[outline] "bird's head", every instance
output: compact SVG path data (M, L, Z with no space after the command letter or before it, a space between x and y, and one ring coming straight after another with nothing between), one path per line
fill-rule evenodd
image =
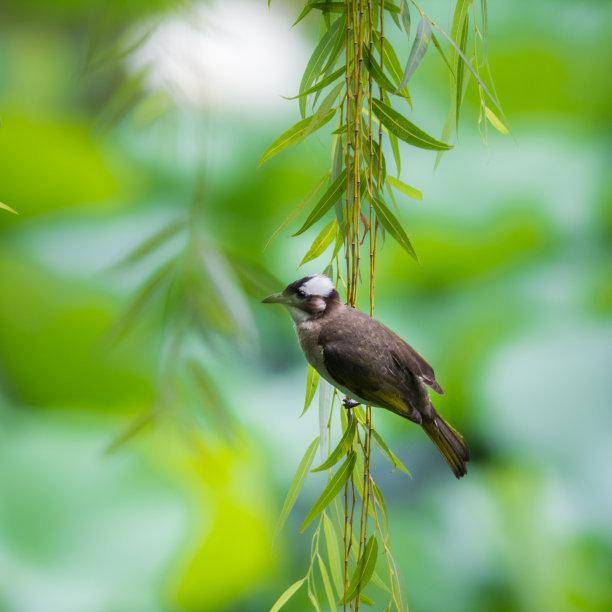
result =
M319 274L312 276L306 276L288 285L283 292L271 295L264 299L262 303L277 303L286 307L291 315L295 323L299 323L321 316L334 306L339 303L339 296L331 280L326 275Z

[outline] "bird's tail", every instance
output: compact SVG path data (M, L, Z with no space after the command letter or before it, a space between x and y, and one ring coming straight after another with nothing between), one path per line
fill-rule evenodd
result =
M462 436L437 413L434 411L433 418L427 421L423 420L422 426L429 437L437 447L457 478L460 478L467 473L467 463L469 460L469 449Z

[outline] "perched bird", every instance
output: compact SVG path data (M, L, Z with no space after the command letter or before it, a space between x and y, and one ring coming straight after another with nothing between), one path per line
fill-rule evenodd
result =
M463 437L438 415L429 398L427 387L442 395L443 391L437 382L432 368L421 355L387 327L360 311L342 303L332 281L324 275L315 275L302 278L288 285L284 291L265 298L263 303L278 303L287 308L295 324L300 344L308 361L321 376L345 395L344 403L347 408L361 404L382 407L420 425L437 447L458 479L466 474L469 451Z

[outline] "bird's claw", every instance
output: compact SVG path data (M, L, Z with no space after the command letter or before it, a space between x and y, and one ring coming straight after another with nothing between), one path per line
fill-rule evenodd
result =
M343 397L345 398L341 401L345 409L350 409L354 408L359 405L359 402L353 400L348 397Z

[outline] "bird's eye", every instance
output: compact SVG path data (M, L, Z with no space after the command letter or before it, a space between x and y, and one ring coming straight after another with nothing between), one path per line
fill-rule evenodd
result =
M306 294L302 289L298 289L297 292L298 297L299 297L302 299L306 298Z

